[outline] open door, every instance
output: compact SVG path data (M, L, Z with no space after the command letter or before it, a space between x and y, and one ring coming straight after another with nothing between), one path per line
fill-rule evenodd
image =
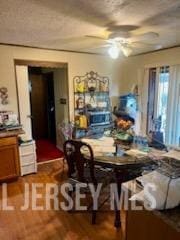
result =
M31 116L30 100L29 95L29 88L28 71L28 67L26 66L18 66L17 64L16 69L17 87L18 93L19 111L20 122L23 126L24 131L25 129L26 134L25 134L28 139L32 139L32 135Z

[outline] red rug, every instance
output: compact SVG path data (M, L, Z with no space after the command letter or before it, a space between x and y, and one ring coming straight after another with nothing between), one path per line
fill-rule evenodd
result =
M36 140L36 148L37 158L37 162L42 162L51 160L63 157L63 152L58 149L55 144L54 144L50 141L47 139L39 139L41 140Z

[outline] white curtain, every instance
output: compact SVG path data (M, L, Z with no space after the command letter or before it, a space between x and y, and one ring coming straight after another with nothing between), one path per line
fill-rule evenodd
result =
M147 120L147 110L148 94L148 90L149 72L149 68L145 68L143 74L143 78L141 84L139 84L140 88L139 95L139 111L140 117L139 115L140 121L140 123L139 123L141 127L140 128L140 133L138 133L144 135L146 134Z
M179 146L180 142L180 65L173 65L175 66L170 66L170 72L169 91L168 100L167 117L166 138L165 140L166 144L171 145Z

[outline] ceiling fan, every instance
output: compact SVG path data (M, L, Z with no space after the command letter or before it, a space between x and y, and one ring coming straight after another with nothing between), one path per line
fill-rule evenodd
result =
M155 48L157 49L161 47L160 45L150 44L152 43L146 42L157 38L158 38L159 34L154 32L148 32L141 34L135 34L131 32L135 29L135 26L128 25L126 26L114 26L107 28L107 32L104 36L100 36L86 35L86 37L91 38L93 38L100 41L101 44L97 47L94 48L108 48L108 52L110 56L114 59L118 58L120 51L127 57L132 54L134 48L143 48L143 47L148 45L153 46L157 47Z

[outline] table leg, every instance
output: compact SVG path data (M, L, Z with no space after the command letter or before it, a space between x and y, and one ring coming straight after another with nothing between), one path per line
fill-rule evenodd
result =
M120 213L120 211L116 211L116 215L114 225L116 229L117 227L117 229L121 227Z
M114 202L115 210L115 216L114 225L116 228L120 228L121 226L121 213L119 208L121 207L117 205L119 203L115 200L117 199L113 200L116 202ZM122 175L118 173L120 172L116 171L116 170L115 168L115 173L117 188L118 194L118 198L120 201L121 195L121 185L123 181L122 176L123 178L123 173Z

